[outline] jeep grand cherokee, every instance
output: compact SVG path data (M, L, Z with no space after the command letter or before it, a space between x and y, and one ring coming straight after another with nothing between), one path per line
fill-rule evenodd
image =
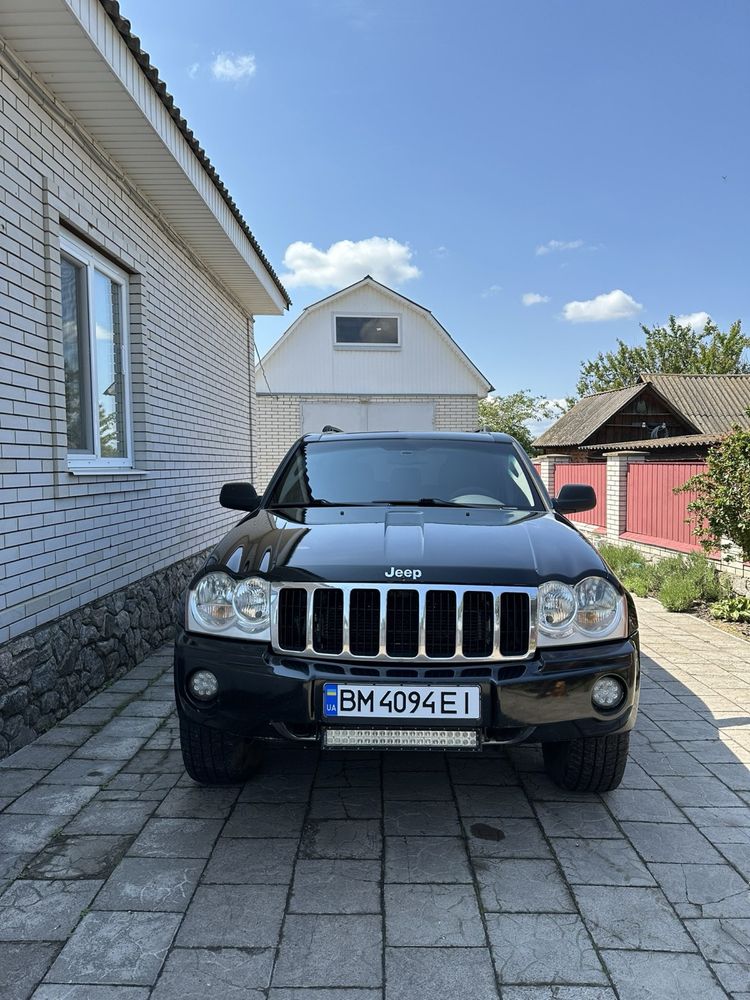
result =
M548 774L565 789L604 791L618 786L623 774L640 691L637 619L631 599L594 548L564 516L594 506L596 499L591 487L568 485L552 500L519 443L505 434L434 433L328 434L306 436L291 447L261 499L249 483L230 483L221 490L221 504L248 513L219 543L189 586L184 622L176 638L175 681L183 756L190 776L208 784L241 782L251 771L260 741L273 739L319 742L323 748L428 749L476 752L489 745L540 741Z

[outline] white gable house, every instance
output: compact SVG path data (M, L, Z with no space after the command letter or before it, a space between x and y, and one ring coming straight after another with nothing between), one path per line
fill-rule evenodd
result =
M263 358L256 373L260 485L266 484L288 447L303 433L318 433L328 424L345 431L428 430L472 431L478 427L478 403L493 387L428 309L368 277L307 307Z

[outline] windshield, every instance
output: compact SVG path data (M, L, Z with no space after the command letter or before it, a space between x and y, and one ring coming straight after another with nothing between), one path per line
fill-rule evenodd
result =
M321 505L416 504L507 507L524 510L543 509L538 494L512 446L492 441L401 439L331 440L301 444L272 493L269 506Z

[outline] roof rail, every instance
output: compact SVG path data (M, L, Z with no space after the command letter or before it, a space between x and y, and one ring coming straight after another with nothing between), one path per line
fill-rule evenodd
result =
M331 425L325 425L322 429L322 433L343 433L342 429L338 427Z

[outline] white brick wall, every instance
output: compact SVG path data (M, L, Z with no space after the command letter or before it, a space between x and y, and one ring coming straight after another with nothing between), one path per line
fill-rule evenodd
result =
M257 485L259 490L265 487L289 447L302 434L302 407L305 402L327 403L358 402L361 398L360 394L313 395L277 394L257 393L258 420ZM440 431L474 431L478 425L478 398L474 396L435 396L415 394L379 394L370 398L379 402L409 403L434 402L434 429Z
M69 126L67 116L48 92L41 100L39 88L7 50L0 53L0 521L0 643L212 544L236 519L236 514L222 510L215 499L224 480L252 477L254 430L251 423L252 327L246 314L134 188L116 164L80 130ZM60 223L67 224L130 272L131 342L135 466L143 475L73 477L66 471L64 391L61 347L59 248Z

